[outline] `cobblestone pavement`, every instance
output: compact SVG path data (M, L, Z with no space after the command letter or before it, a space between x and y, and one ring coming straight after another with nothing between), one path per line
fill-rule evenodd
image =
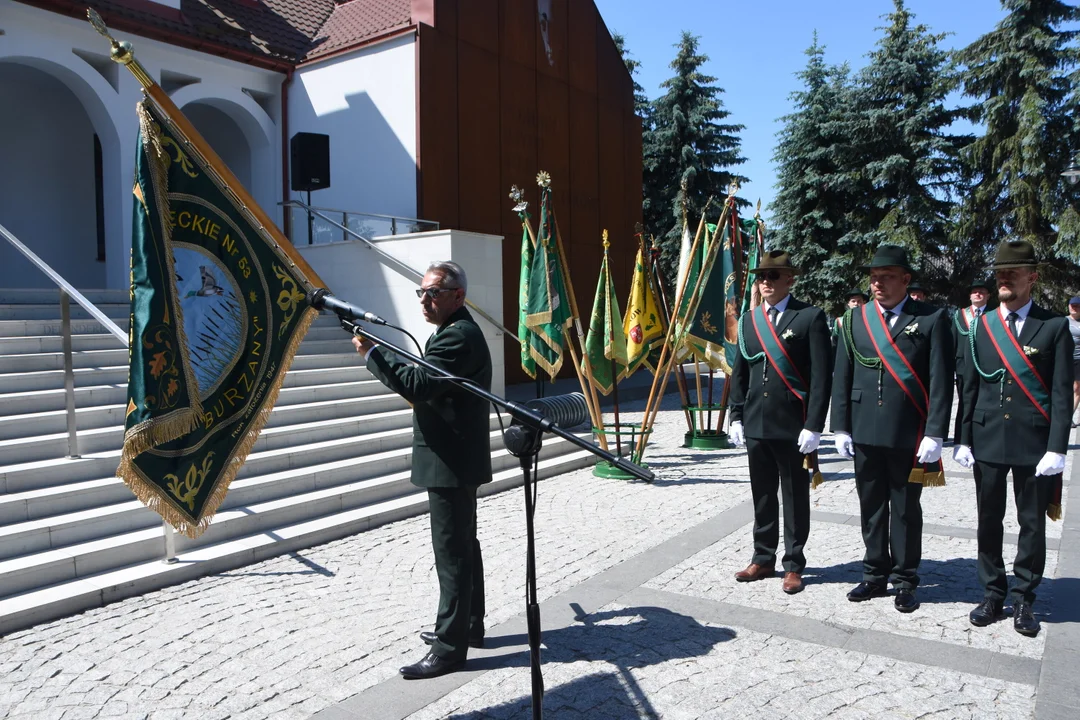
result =
M541 482L536 513L538 581L544 624L544 707L551 718L835 717L840 718L1012 718L1080 716L1080 698L1057 668L1077 667L1077 585L1070 518L1048 525L1047 569L1036 608L1045 626L1038 639L1022 638L1007 621L980 630L969 626L966 615L981 596L975 570L975 505L970 474L950 465L947 487L924 490L925 529L919 611L901 616L888 598L852 605L843 596L860 577L862 549L851 463L822 453L827 482L814 492L806 591L793 597L780 593L779 580L737 585L731 575L750 559L752 518L745 455L739 450L708 452L680 448L685 423L672 398L666 403L646 460L659 476L654 484L597 479L587 469ZM488 647L471 655L466 671L430 681L401 681L396 668L423 655L416 633L431 626L437 593L426 517L413 518L310 549L120 602L0 638L0 718L308 718L513 718L529 716L530 677L523 611L525 525L521 489L481 499L478 522L487 579ZM1016 533L1015 518L1007 516L1006 533Z

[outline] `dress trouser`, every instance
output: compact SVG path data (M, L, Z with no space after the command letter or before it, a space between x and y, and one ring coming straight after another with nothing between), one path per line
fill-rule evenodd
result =
M917 570L921 560L921 546L923 522L920 499L922 490L922 484L907 482L915 456L914 448L896 449L855 443L855 475L860 504L862 532L865 547L863 581L884 586L890 578L898 589L914 590L919 582Z
M779 440L746 438L746 446L755 516L754 529L754 553L753 562L767 567L775 565L779 534L779 511L777 494L779 489L783 494L785 552L782 562L785 571L801 573L805 567L804 547L808 537L810 524L810 472L803 468L804 457L793 440Z
M1046 545L1045 535L1046 513L1056 477L1035 477L1035 466L1013 466L975 461L974 472L978 511L978 572L986 598L1004 602L1008 592L1008 583L1002 554L1003 538L1003 521L1006 509L1007 477L1011 469L1013 476L1013 490L1020 530L1013 570L1015 581L1012 591L1013 602L1024 601L1032 604L1036 600L1035 590L1042 580L1045 563Z
M435 626L436 642L432 644L432 651L438 656L454 660L463 659L467 656L469 638L484 636L484 585L481 549L476 536L476 500L477 486L456 488L428 488L432 543L440 589L440 598Z

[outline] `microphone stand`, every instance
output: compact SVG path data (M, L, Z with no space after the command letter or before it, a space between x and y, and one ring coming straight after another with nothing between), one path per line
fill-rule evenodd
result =
M536 586L535 543L533 519L534 511L534 477L532 472L537 463L542 443L542 432L551 433L593 454L643 481L652 482L655 475L650 471L598 447L557 426L550 420L529 408L496 395L468 379L452 375L445 370L391 343L348 320L342 319L342 326L351 333L365 338L447 381L452 382L506 411L516 421L504 432L504 443L511 454L519 458L524 480L527 542L526 577L526 613L532 684L532 717L536 720L542 719L542 699L544 691L540 657L541 628Z

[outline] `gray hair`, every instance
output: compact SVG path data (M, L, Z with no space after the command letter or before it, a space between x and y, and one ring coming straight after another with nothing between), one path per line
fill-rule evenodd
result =
M464 270L458 263L451 261L437 261L431 263L427 269L428 273L435 272L443 275L443 282L451 288L459 288L463 290L467 293L467 278Z

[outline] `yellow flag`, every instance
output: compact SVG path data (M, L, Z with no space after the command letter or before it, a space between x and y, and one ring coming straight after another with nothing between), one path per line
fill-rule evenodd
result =
M665 334L662 317L654 291L654 286L644 260L642 249L639 247L636 258L630 293L624 323L624 331L626 336L628 365L626 375L627 377L643 364L655 373L655 359L652 355L657 354L663 343Z

